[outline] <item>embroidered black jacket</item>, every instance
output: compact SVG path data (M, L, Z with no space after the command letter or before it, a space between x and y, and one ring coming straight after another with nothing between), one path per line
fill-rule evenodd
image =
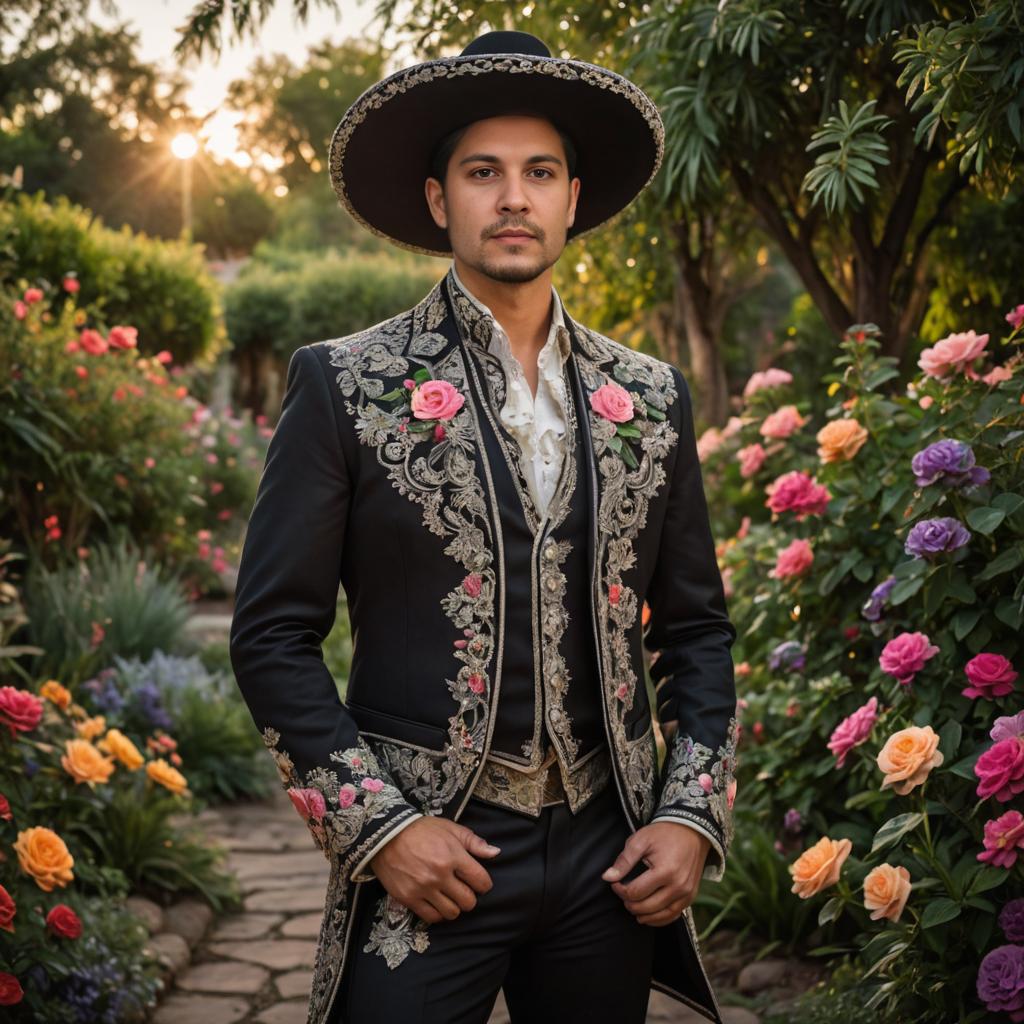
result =
M478 317L449 272L416 307L357 334L304 346L291 357L280 419L271 441L240 561L230 648L236 680L294 801L332 867L314 975L309 1024L326 1022L344 968L351 914L367 875L357 870L374 849L423 813L459 818L493 741L505 664L535 664L534 631L510 630L511 566L532 563L543 622L558 624L564 594L590 593L587 607L570 609L590 621L589 665L596 665L600 708L622 809L634 830L656 818L676 817L702 832L712 843L703 877L720 879L731 838L737 718L731 647L736 633L728 617L706 509L687 384L677 368L608 339L565 316L572 343L566 370L586 468L582 492L590 502L585 559L536 526L518 538L503 535L496 476L510 472L524 497L517 452L495 442L501 383L481 355ZM659 932L652 983L717 1022L719 1009L700 959L690 911ZM381 901L371 940L392 965L429 944L429 927L411 913ZM321 644L333 625L339 582L346 592L354 646L345 704L323 662ZM626 437L589 400L609 382L627 389L635 406ZM659 774L644 675L643 647L657 655L649 668L670 750ZM432 422L410 415L409 385L433 379L443 407ZM557 628L540 662L563 665ZM565 561L574 585L560 588L551 572ZM645 632L640 615L645 599L652 613ZM588 572L589 588L578 588L579 572Z

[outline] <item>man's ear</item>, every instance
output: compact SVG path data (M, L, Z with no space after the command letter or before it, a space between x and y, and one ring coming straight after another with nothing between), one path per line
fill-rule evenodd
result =
M567 225L567 229L571 227L575 220L575 215L578 202L579 192L582 183L578 177L574 177L570 183L570 204L569 217Z
M443 186L439 180L429 176L425 181L424 189L428 208L435 223L439 228L447 229L447 220Z

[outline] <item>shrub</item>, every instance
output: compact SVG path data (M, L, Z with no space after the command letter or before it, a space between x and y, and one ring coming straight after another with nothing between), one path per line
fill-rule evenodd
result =
M40 287L50 296L58 295L60 283L68 273L77 277L81 305L95 308L102 328L128 323L138 328L140 350L151 355L167 348L179 364L197 360L209 365L225 347L223 328L219 326L218 286L206 270L201 248L184 242L154 239L125 227L116 232L107 228L89 211L60 196L50 204L41 191L33 195L22 194L0 206L0 236L13 253L18 280L0 280L6 288Z
M72 684L90 676L114 656L148 658L157 650L173 650L181 644L190 609L180 582L155 562L152 552L125 539L115 545L95 545L87 560L51 572L36 564L26 578L25 598L30 622L30 638L43 651L31 668L35 677L58 677Z
M45 289L25 289L18 298L0 299L0 455L0 534L16 532L25 539L34 560L50 565L77 560L87 543L115 539L120 530L153 549L162 562L177 564L188 576L190 594L218 581L224 569L224 545L214 543L209 530L212 521L224 532L240 532L264 457L268 427L243 416L213 415L165 368L171 354L163 351L151 359L139 357L133 327L118 324L106 337L89 324L90 312L68 295L57 313L48 309Z
M820 953L853 958L860 965L859 995L882 1019L971 1022L986 1017L986 969L978 963L1007 945L1024 952L996 920L999 910L1024 896L1024 864L1013 847L1021 835L1010 803L1024 788L1024 718L1020 713L1021 626L1024 614L1024 470L1020 457L1024 425L1020 348L999 368L976 371L989 337L968 332L942 341L921 355L922 373L900 395L886 392L899 373L892 360L878 358L877 330L865 324L848 331L826 389L834 400L826 424L805 418L783 375L749 390L746 415L700 441L708 480L738 490L748 516L719 550L732 614L739 631L737 674L747 689L740 791L753 794L743 811L749 826L771 830L793 877L793 891L818 909ZM1003 343L1019 346L1024 307L1007 316L1015 328Z

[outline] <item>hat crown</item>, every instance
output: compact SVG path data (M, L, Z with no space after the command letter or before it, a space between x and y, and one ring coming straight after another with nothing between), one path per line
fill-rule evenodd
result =
M511 54L509 53L526 54L543 57L550 57L551 53L548 47L537 37L529 33L519 31L497 30L485 33L473 40L463 50L459 56Z

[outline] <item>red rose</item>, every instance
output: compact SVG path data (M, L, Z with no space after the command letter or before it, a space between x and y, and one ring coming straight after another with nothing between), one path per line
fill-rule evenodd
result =
M9 821L13 819L13 815L10 806L9 802L3 794L0 794L0 819Z
M82 933L82 922L76 913L68 906L64 904L57 904L48 913L46 919L46 926L51 933L60 938L73 939L79 938Z
M17 978L10 974L5 972L0 972L0 1006L8 1006L17 1004L22 1000L24 993L22 988Z
M0 884L0 929L13 933L14 932L13 919L17 910L16 904L4 886Z
M27 691L4 685L0 690L0 725L6 725L11 731L12 737L16 731L26 732L35 728L40 722L43 711L43 701Z

